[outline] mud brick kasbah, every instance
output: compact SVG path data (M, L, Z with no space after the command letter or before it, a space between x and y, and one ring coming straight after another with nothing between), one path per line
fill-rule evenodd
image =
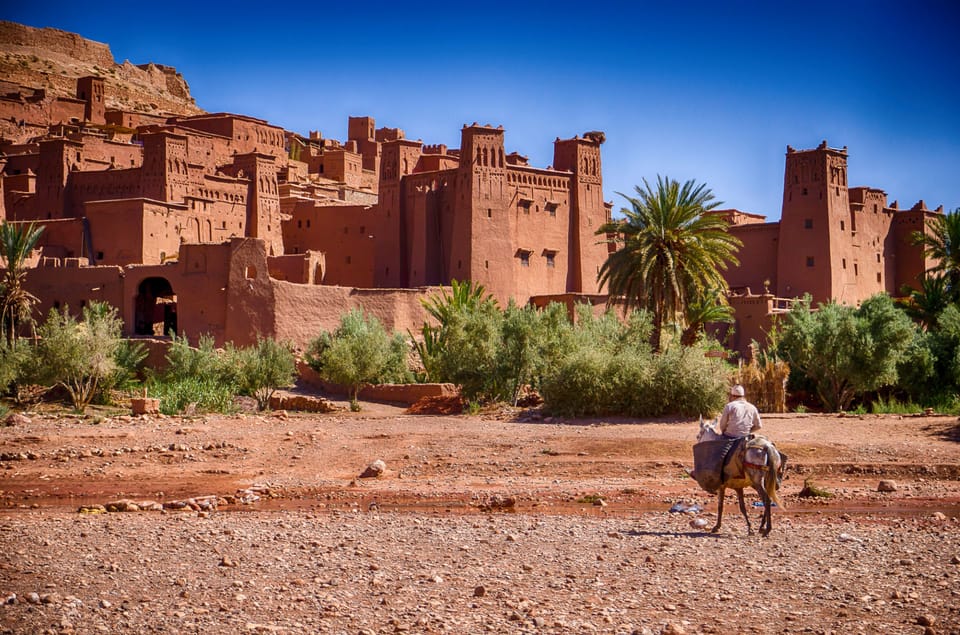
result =
M599 309L606 302L596 276L609 251L594 233L611 215L613 203L603 201L601 150L605 134L596 131L554 141L553 166L532 167L524 155L507 151L503 127L463 125L459 149L410 140L400 128L377 128L372 117L349 117L346 141L324 138L318 131L302 136L250 116L226 113L163 116L106 107L104 77L78 77L75 98L47 96L42 90L1 81L0 219L17 223L39 221L47 228L29 265L27 288L39 298L38 316L65 304L75 310L96 299L117 306L129 335L161 335L173 329L194 338L208 332L219 342L249 343L259 335L288 340L302 347L322 330L335 328L346 309L361 306L391 329L416 330L426 317L420 300L453 280L472 280L485 286L501 303L588 302ZM787 149L781 221L734 209L720 210L744 245L738 255L741 265L726 272L737 319L729 343L742 352L769 327L771 318L804 293L853 305L881 290L896 296L930 265L909 237L943 207L929 211L923 201L903 210L879 188L847 186L847 148L835 149L824 143L812 150Z

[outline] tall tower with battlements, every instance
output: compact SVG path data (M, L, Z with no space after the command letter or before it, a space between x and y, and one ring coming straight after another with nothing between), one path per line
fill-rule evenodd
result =
M842 303L856 302L855 285L861 266L851 248L851 217L847 178L847 149L832 149L824 141L814 150L797 150L788 146L786 155L782 213L779 229L777 264L777 294L786 297L795 297L800 289L810 293L815 303L834 299Z
M463 265L458 269L465 272L461 279L470 279L490 289L513 288L517 258L513 251L514 222L508 211L509 206L503 128L472 124L461 129L460 163L456 175L457 187L452 238L452 248Z
M594 234L599 227L608 220L608 212L603 200L602 173L600 146L605 138L602 132L591 132L566 140L556 139L554 147L554 169L572 172L569 237L569 258L567 282L567 291L577 293L599 293L597 278L600 267L607 257L607 249Z

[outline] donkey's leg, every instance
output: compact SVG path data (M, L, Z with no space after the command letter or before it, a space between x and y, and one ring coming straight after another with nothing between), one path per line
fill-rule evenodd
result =
M752 535L753 533L751 525L745 504L745 501L742 488L736 489L738 497L739 507L742 514L745 520L747 527L748 531L748 535Z
M721 486L718 495L718 502L717 521L715 525L711 530L711 533L718 533L720 530L722 522L724 500L725 496L725 488Z
M764 511L761 522L760 532L761 536L766 537L770 532L772 528L771 513L772 501L766 496L764 496Z

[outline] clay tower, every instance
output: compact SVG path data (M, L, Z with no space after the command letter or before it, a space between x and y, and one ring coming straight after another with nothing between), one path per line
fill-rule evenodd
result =
M503 127L472 125L462 129L454 219L453 242L457 260L463 263L461 278L473 280L489 289L510 289L514 287L515 270L517 258L513 252L514 222L508 210L509 202L507 193Z
M777 260L777 295L794 298L801 290L811 293L814 303L835 299L841 302L856 302L855 281L859 267L851 250L851 218L847 179L847 149L830 149L825 141L815 149L798 151L788 146L786 155L782 214L779 230L779 246ZM850 293L844 294L848 285Z
M382 144L380 161L379 196L377 208L376 247L374 278L376 286L394 288L408 286L410 268L407 255L403 247L407 244L406 229L406 220L403 215L402 198L404 194L402 177L412 174L416 167L422 152L422 142L399 138Z
M571 188L569 242L569 261L567 285L567 291L578 293L598 293L597 277L600 267L607 257L607 250L594 235L597 228L607 220L608 213L603 198L600 146L604 139L603 132L592 132L566 140L556 139L554 149L554 169L573 172Z
M103 78L92 76L78 78L77 83L77 98L85 102L84 113L84 117L85 121L95 124L105 124L104 82Z

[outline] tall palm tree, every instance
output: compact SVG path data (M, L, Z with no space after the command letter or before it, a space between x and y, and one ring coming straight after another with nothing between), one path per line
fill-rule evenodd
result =
M719 215L706 213L718 206L710 189L690 179L682 185L677 181L658 175L655 188L644 178L643 187L635 186L636 198L621 194L632 207L620 209L625 218L606 223L597 230L597 235L607 235L607 241L617 247L602 266L598 275L601 289L605 284L611 296L623 296L626 311L635 306L650 309L653 319L652 343L655 350L660 350L662 329L670 322L682 323L687 306L694 297L712 288L726 290L727 284L721 273L730 264L739 264L734 252L743 244L727 231L728 222Z
M960 296L960 207L953 211L928 219L925 224L925 231L914 231L911 237L914 245L923 247L925 256L936 261L925 273L942 273L946 278L948 290L955 300Z
M36 245L45 227L32 223L25 224L0 223L0 263L5 267L0 283L0 327L9 344L15 347L18 323L30 319L33 305L39 300L23 288L23 282L26 276L25 261Z

